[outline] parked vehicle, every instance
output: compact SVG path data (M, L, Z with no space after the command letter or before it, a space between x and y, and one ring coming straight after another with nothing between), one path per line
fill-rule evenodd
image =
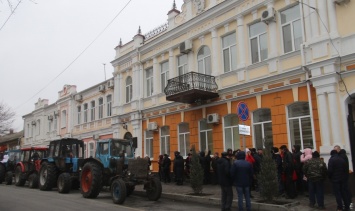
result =
M141 158L134 158L134 152L137 146L137 139L134 138L129 140L121 139L106 139L97 141L95 158L89 158L85 159L81 173L81 192L84 198L94 198L98 196L101 190L102 186L110 186L113 202L117 204L122 204L125 200L126 196L129 196L134 190L136 185L144 185L149 200L157 200L161 197L162 187L160 181L152 176L148 168L148 160Z
M49 145L49 154L47 158L41 160L41 167L39 171L40 178L39 181L39 186L40 190L50 190L55 187L57 187L59 193L69 193L72 188L78 189L80 187L79 178L80 173L79 168L82 164L84 160L83 156L84 154L84 144L82 140L68 138L52 141L51 141Z
M6 186L7 185L11 185L12 183L12 181L15 170L16 165L20 158L21 150L8 150L10 151L5 151L2 161L0 163L0 184L5 181Z
M18 186L24 186L27 180L29 181L29 187L32 188L37 188L38 186L38 174L40 167L41 159L45 158L47 156L48 152L48 148L46 147L32 147L28 148L25 148L21 149L21 154L20 161L16 164L15 173L15 185Z

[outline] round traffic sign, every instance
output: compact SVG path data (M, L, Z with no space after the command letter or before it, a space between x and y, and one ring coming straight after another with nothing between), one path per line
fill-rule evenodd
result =
M237 106L237 112L238 116L241 121L245 121L248 120L249 116L249 110L246 104L247 103L241 102L239 102Z

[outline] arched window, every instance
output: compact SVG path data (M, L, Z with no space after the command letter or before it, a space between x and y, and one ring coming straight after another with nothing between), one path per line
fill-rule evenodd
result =
M255 146L255 148L259 149L265 147L265 142L270 142L271 146L273 146L273 138L272 127L271 114L271 110L267 108L263 108L257 110L253 112L253 135Z
M240 141L239 130L238 126L239 120L238 115L234 114L230 114L224 117L224 119L223 124L224 122L224 150L227 151L227 149L232 149L233 151L239 149L240 149Z
M211 54L210 50L207 46L203 46L199 51L197 55L198 63L198 72L204 74L211 75L212 71L211 64Z
M129 75L126 79L126 103L130 102L132 99L132 79Z

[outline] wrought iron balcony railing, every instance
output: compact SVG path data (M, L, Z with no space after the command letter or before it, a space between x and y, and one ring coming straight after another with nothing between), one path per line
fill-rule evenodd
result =
M218 92L217 94L218 87L215 81L215 77L213 76L203 74L194 72L190 72L185 74L168 80L168 83L164 90L167 100L182 102L187 103L192 103L198 100L204 100L213 98L218 97Z

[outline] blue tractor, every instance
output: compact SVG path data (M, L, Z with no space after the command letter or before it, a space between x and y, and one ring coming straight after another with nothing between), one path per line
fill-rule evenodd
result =
M21 150L17 149L19 150L13 150L5 151L3 158L0 162L0 185L3 181L7 185L11 185L14 174L16 168L16 164L20 161Z
M92 157L85 159L81 173L80 180L81 188L81 192L84 198L96 198L99 194L103 186L109 186L111 191L113 202L117 204L122 204L125 200L126 196L129 196L134 190L136 185L144 185L148 199L156 201L160 198L162 190L161 182L152 176L150 171L147 160L142 158L135 158L134 153L137 146L137 141L136 137L131 139L111 139L99 140L97 141L95 158Z
M49 147L49 156L41 161L41 167L39 173L39 186L40 190L46 191L51 189L57 187L59 193L69 193L71 189L78 189L80 186L79 178L80 174L80 167L84 160L84 144L82 140L75 139L71 138L63 138L65 139L55 140L50 142Z

